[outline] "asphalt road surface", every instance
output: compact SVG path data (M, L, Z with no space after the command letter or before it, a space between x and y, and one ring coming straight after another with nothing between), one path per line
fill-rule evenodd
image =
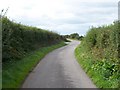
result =
M81 43L77 41L72 41L67 45L61 48L55 50L46 55L35 68L28 76L24 82L22 86L22 88L96 88L96 87L91 81L89 78L82 69L75 58L74 53L75 48Z

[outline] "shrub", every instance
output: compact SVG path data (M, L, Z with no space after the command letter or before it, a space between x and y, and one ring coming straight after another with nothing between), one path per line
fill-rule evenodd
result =
M60 42L62 39L60 35L51 31L44 30L39 28L28 26L17 23L14 22L9 20L7 17L3 17L2 20L3 25L2 28L2 33L3 33L2 37L3 45L2 44L3 52L3 62L9 61L12 60L12 61L16 59L17 60L18 60L24 56L25 54L26 53L27 53L36 49L38 49L38 47L47 46L45 45L50 45Z
M80 46L76 49L76 55L79 60L79 61L81 65L90 76L99 88L120 88L120 54L120 22L116 21L113 24L99 27L97 28L93 27L93 28L89 30L86 36L82 41Z

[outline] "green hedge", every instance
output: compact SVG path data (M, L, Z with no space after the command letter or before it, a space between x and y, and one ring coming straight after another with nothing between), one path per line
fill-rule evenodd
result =
M120 47L119 49L120 44L119 42L120 40L120 36L119 38L120 34L120 28L118 26L120 23L116 22L113 23L113 24L106 26L104 26L96 28L94 27L90 30L88 32L84 40L84 43L89 50L91 50L95 48L101 50L101 53L102 57L106 58L110 57L108 58L117 58L119 57L119 53Z
M26 53L31 51L36 50L36 49L41 47L50 45L55 44L61 41L62 39L60 35L51 31L44 30L39 28L23 25L22 24L11 21L6 17L3 17L2 20L2 39L3 43L2 47L3 51L3 62L9 61L13 60L12 61L21 59Z
M87 35L85 37L81 43L79 47L77 47L75 53L76 51L76 56L78 60L78 61L92 79L96 85L100 88L116 88L120 87L120 23L117 21L113 23L114 24L98 27L94 27L88 31Z

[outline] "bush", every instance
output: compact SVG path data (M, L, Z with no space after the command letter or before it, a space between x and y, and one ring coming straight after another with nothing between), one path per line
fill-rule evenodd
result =
M79 61L78 61L85 70L92 78L95 84L100 88L120 88L120 54L120 22L117 21L110 25L104 26L102 26L97 28L93 27L93 28L89 30L86 36L82 41L80 46L76 49L76 57L77 57Z
M3 33L2 37L3 45L2 44L3 52L3 62L14 60L18 60L24 56L25 54L26 53L27 53L36 49L38 49L38 47L40 47L54 44L60 42L62 39L60 35L56 33L49 31L41 29L35 27L27 26L17 23L14 22L9 20L7 17L3 17L2 20L3 25L2 28L2 33Z
M95 48L97 49L101 49L101 51L104 51L100 53L104 53L104 57L109 57L118 58L119 56L120 47L119 49L120 45L120 36L119 38L120 34L120 28L118 26L120 23L116 22L113 23L113 24L106 26L99 27L97 28L93 27L87 34L84 40L84 43L89 50L91 50ZM107 55L109 56L106 56Z

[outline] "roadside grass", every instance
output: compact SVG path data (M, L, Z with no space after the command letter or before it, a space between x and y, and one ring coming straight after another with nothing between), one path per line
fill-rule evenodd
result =
M31 53L30 53L24 57L24 58L20 60L15 62L11 62L10 64L10 62L3 65L2 76L2 87L3 89L8 88L20 88L24 80L27 76L38 63L45 55L53 50L63 46L65 45L67 45L63 42L60 43L55 45L52 45L47 47L43 47Z
M87 48L81 44L81 45L78 46L75 50L75 55L78 62L88 75L92 80L93 82L97 87L102 89L103 88L120 88L119 83L120 85L119 80L120 82L120 72L118 71L114 71L117 70L118 70L119 66L119 65L116 64L116 65L113 65L113 63L106 59L102 59L102 60L98 58L95 58L93 54L87 50ZM112 70L109 68L113 67L114 66L114 68L112 68ZM113 72L111 71L114 70Z
M1 65L0 68L0 89L2 89L2 64L0 64Z

